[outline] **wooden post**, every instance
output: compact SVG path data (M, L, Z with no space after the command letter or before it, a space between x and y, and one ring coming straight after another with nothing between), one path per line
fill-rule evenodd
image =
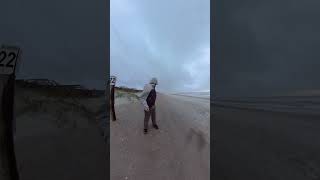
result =
M116 121L116 117L114 105L114 92L115 88L116 78L115 76L111 76L110 79L110 102L111 110L112 120L115 121Z
M0 77L0 85L1 89L0 91L1 95L0 116L0 154L1 152L0 159L0 168L1 166L0 173L0 179L7 180L18 180L19 178L16 162L15 152L14 147L14 141L13 137L14 131L13 113L14 103L14 87L15 79L14 75L10 75L6 76L2 75Z
M15 127L14 118L14 98L15 76L15 68L19 53L19 48L15 47L2 46L0 49L0 180L19 180L19 176L16 161L14 146L14 131Z

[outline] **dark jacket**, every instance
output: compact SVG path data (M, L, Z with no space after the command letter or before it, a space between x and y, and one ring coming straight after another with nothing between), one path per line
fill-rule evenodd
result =
M149 105L154 105L155 104L155 100L156 100L156 91L154 90L154 87L151 84L147 84L144 86L143 92L139 95L139 98L141 102L144 107L149 107L150 108L150 106ZM147 103L148 96L149 97L149 103ZM153 90L155 91L150 95L150 93ZM149 97L149 95L151 96ZM152 107L152 106L151 106Z
M156 97L156 93L155 89L152 89L149 94L146 100L149 107L150 108L154 106L155 105Z

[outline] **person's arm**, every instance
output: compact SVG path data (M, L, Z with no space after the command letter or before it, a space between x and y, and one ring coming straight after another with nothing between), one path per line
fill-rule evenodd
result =
M149 111L149 107L146 101L147 98L151 90L148 86L149 85L145 85L144 88L143 92L140 94L139 98L146 111Z

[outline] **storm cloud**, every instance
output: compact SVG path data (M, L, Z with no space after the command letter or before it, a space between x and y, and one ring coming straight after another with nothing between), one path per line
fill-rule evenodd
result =
M198 91L209 90L210 86L210 0L195 0L175 1L165 0L161 1L151 0L139 0L135 1L125 0L111 0L110 8L111 12L110 34L111 58L110 62L112 74L118 76L118 85L122 85L141 89L145 83L147 83L151 77L157 77L159 82L159 89L165 91Z
M213 65L214 81L213 88L216 96L256 96L287 95L292 93L318 89L320 88L319 77L320 59L320 24L318 19L320 12L318 9L320 6L320 1L309 1L287 0L277 1L247 0L243 1L229 0L224 1L217 1L216 24L216 59Z
M17 74L17 78L46 78L67 84L79 84L91 88L96 88L103 89L106 84L108 68L108 42L109 44L108 35L109 31L108 26L108 10L107 1L61 0L48 1L34 0L27 1L9 0L1 1L1 9L0 14L1 18L0 25L0 44L18 45L22 51L21 60Z

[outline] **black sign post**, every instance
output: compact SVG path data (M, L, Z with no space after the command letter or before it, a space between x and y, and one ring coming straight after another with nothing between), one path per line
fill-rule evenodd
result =
M19 175L17 167L14 145L15 122L14 115L14 104L15 70L16 64L19 54L19 48L15 47L3 46L0 49L0 180L19 180Z
M114 94L115 88L116 78L115 76L111 76L110 79L110 96L111 94L110 98L110 102L112 119L114 121L116 121L116 117L114 105L114 97L115 99Z

